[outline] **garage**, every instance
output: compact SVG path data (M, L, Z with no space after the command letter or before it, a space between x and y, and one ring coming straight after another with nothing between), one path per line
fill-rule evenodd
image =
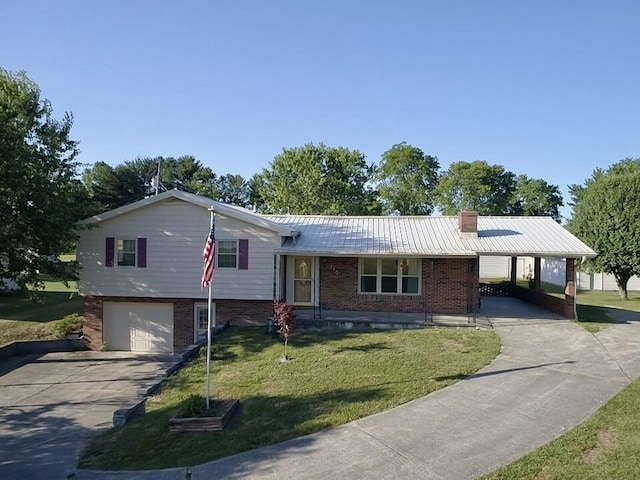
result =
M174 308L172 303L118 302L103 302L103 338L106 350L116 350L140 352L173 353L173 314Z

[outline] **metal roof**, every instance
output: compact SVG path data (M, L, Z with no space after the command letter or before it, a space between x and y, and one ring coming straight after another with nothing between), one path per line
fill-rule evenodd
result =
M222 203L203 196L173 189L115 209L90 217L80 222L82 224L96 224L128 213L153 204L169 200L175 198L230 217L271 230L282 236L287 236L296 235L298 232L287 227L287 225L276 223L264 216L238 206Z
M299 237L286 240L279 253L342 256L458 256L497 255L591 258L597 254L550 217L478 216L478 238L461 238L458 229L458 218L421 216L404 217L292 216L286 215L264 216L274 222L300 232Z

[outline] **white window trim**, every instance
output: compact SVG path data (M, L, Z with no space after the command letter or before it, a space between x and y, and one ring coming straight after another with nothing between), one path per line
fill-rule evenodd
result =
M133 237L116 237L114 240L114 255L115 257L114 262L114 266L120 268L137 268L138 264L139 257L138 248L138 239ZM119 245L119 241L133 241L134 247L134 252L126 251L128 252L123 251L123 253L134 253L134 265L120 265L119 260L119 252L120 254Z
M201 309L208 309L208 302L198 302L194 304L194 310L193 314L194 322L194 342L198 342L201 335L206 336L206 329L199 329L199 313ZM212 324L215 324L216 305L215 302L212 302Z
M215 261L215 268L218 268L231 270L235 270L239 269L239 239L216 239L216 250L215 254L216 256ZM220 242L234 242L236 245L236 251L235 255L236 259L235 263L235 267L220 266L219 257L220 253L218 249ZM231 256L231 253L222 253L222 255Z
M382 266L381 266L383 258L391 258L389 257L360 257L358 261L358 276L357 280L358 284L358 294L365 295L407 296L420 296L422 291L422 287L421 283L422 279L422 263L420 258L410 257L403 257L417 260L417 266L418 270L417 275L407 276L407 278L418 278L418 288L416 293L402 293L402 280L403 276L400 266L400 261L403 258L393 258L397 264L397 269L396 278L398 279L397 286L398 291L393 293L380 291L382 286L382 276L392 276L390 275L382 275ZM374 277L374 274L363 274L362 271L363 270L362 266L364 259L374 259L377 261L376 278L376 292L365 292L361 290L361 280L362 276Z

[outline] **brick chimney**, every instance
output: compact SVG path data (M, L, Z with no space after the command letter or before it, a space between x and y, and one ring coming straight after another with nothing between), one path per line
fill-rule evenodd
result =
M461 238L477 238L478 234L478 212L474 211L461 211L458 216L458 220L459 232Z

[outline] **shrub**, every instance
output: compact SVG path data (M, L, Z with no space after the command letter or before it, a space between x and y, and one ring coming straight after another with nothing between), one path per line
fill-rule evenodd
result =
M56 322L54 329L54 334L56 338L61 339L66 338L70 333L75 332L81 330L82 326L83 319L79 314L73 313Z
M273 305L273 313L272 320L277 329L278 333L284 336L285 343L284 344L284 358L285 360L289 359L287 352L288 340L294 329L294 319L293 314L294 306L288 304L283 300L274 300Z

